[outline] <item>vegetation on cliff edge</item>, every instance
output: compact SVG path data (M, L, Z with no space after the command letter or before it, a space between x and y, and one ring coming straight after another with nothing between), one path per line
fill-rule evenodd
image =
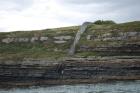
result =
M69 55L67 55L69 49L73 41L73 39L68 42L63 44L57 44L50 42L52 41L45 43L40 42L32 43L10 43L8 44L0 43L0 60L21 60L25 58L35 58L54 59L58 59L64 57L69 57ZM83 35L80 41L78 46L80 46L85 44L93 46L98 45L103 45L112 44L115 42L108 42L96 41L98 42L92 41L88 41L86 40L86 36L90 34L99 35L104 35L102 34L113 32L111 33L117 34L118 32L116 31L126 32L133 31L138 32L136 31L140 31L140 21L131 22L118 24L112 21L96 21L96 22L88 26L87 30ZM35 37L46 36L50 38L57 36L63 36L68 35L74 37L79 28L79 26L74 26L70 27L61 28L49 29L32 31L25 31L7 32L1 32L0 35L0 40L1 40L8 37L29 37ZM83 57L82 56L86 57L91 56L100 56L101 53L97 52L78 52L74 55ZM115 45L124 43L124 41L116 42L114 43L117 44Z

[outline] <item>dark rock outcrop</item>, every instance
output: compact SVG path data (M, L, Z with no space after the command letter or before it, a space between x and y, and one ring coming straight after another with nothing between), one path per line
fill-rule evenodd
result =
M110 47L112 46L97 47L81 46L79 50L80 51L92 51L105 52L131 52L129 53L133 52L136 53L140 53L140 45L138 44L128 44L120 46L116 46Z
M133 59L109 59L97 60L93 59L73 60L66 60L63 62L57 62L52 64L50 61L50 63L46 62L41 62L37 64L32 61L29 63L24 62L20 62L23 64L19 64L1 63L0 66L0 84L3 85L10 85L10 84L14 85L18 84L23 85L27 85L46 84L61 84L80 83L89 83L102 81L107 80L123 80L140 79L140 68L139 59L135 59L137 58ZM29 81L28 83L24 81ZM58 82L53 82L56 81Z

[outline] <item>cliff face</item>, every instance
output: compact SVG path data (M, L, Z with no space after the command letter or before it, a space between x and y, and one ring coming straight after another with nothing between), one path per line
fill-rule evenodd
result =
M140 22L129 22L131 23L115 24L96 24L92 23L84 25L80 30L80 26L61 28L41 30L40 31L18 32L0 33L0 85L23 85L46 84L54 84L85 83L89 83L107 80L129 80L131 79L136 80L140 80ZM68 55L71 48L72 45L72 56Z
M83 26L68 27L64 28L49 29L37 31L18 32L0 33L0 59L5 60L9 59L14 60L21 60L25 58L43 58L52 60L53 59L60 59L64 57L69 57L68 53L72 52L73 56L79 57L100 56L107 56L111 55L118 56L122 55L125 56L131 55L136 56L134 55L139 56L140 54L140 22L139 21L135 22L132 22L120 24L96 24L92 23L88 24L83 24Z
M78 46L77 51L84 54L84 56L86 56L88 55L83 53L88 51L89 57L92 53L94 56L100 55L101 56L109 56L130 55L139 55L140 51L140 33L137 27L136 28L136 23L132 28L128 25L130 25L130 23L125 23L127 24L121 24L110 26L109 25L101 28L99 27L101 26L97 27L94 24L90 25L87 29L86 33L83 34L83 36L80 41ZM137 25L138 27L138 24Z
M32 60L24 61L20 62L17 64L16 64L13 62L8 61L10 62L1 63L0 66L0 84L3 85L29 85L48 84L62 84L81 83L90 83L109 80L135 80L140 79L140 66L139 59L135 58L135 59L110 59L94 60L96 59L86 59L78 60L80 59L72 60L66 60L63 62L54 62L54 63L41 60L36 60L36 62Z

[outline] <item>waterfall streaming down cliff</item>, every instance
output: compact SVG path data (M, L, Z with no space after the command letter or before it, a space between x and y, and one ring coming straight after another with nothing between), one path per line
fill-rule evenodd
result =
M73 55L75 52L76 46L80 39L82 34L85 32L88 25L92 23L90 22L84 22L81 26L76 35L73 43L69 51L69 55Z

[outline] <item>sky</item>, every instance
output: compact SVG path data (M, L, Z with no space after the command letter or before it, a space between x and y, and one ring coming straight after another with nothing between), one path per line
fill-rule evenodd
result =
M100 20L113 20L119 23L140 20L140 0L0 0L0 32L14 31L29 30L36 30L50 28L62 27L75 25L79 25L86 21L95 22L93 21Z

